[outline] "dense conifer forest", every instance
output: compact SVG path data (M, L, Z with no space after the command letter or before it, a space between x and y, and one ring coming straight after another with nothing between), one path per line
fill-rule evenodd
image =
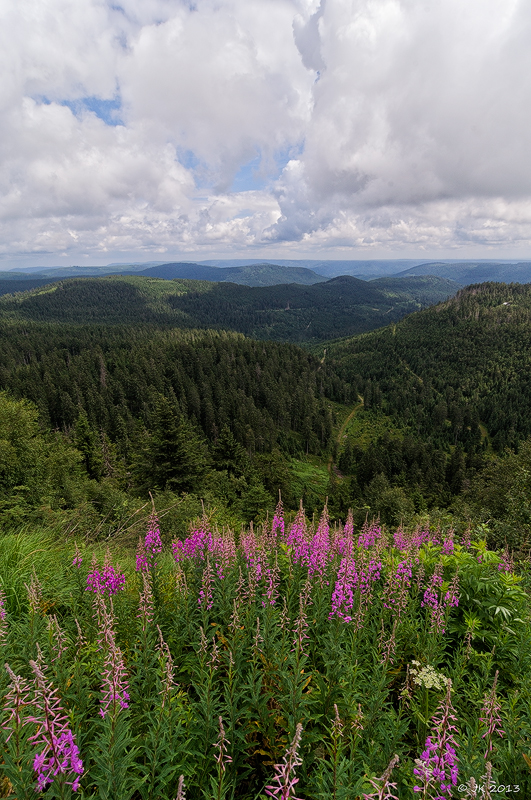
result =
M524 476L525 442L531 436L529 371L531 296L528 285L483 284L466 288L451 299L375 331L353 338L306 345L314 352L274 341L257 341L228 330L199 330L174 326L181 314L189 322L200 317L241 329L245 310L267 291L269 304L284 302L285 292L295 289L310 307L309 291L320 290L325 309L345 280L361 284L363 304L375 299L375 284L340 278L313 287L283 286L264 289L213 284L131 278L74 280L3 298L0 304L0 387L7 399L31 401L44 435L58 437L78 454L86 478L101 493L132 492L145 497L148 490L212 499L237 518L248 520L265 504L272 503L280 490L287 505L295 510L301 496L309 510L317 510L328 496L330 514L343 517L352 506L359 521L372 514L391 524L446 508L491 520L492 536L506 537L512 520L509 502L498 501L494 518L484 484L508 465L507 448ZM525 541L529 521L520 508L517 530L510 528L514 542ZM238 298L238 314L228 302ZM12 487L26 483L19 477ZM30 513L23 503L19 513Z

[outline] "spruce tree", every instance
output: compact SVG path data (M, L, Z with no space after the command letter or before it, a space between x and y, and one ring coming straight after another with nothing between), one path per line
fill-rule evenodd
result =
M145 488L149 488L179 492L192 492L199 488L208 465L208 450L192 424L184 416L176 406L172 404L162 395L157 395L154 412L152 416L152 428L146 441L142 462L139 466L141 481Z

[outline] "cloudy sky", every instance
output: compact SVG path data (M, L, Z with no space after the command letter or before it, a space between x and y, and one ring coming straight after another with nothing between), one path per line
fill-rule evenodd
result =
M101 264L125 260L206 259L219 257L408 258L531 258L531 3L526 0L107 0L0 0L2 79L0 83L0 256L2 267L47 264Z

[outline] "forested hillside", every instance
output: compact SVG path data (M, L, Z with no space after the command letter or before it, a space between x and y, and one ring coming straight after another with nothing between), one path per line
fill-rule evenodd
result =
M359 442L356 425L344 440L337 460L342 471L352 477L354 489L366 497L373 495L372 505L395 507L395 520L415 503L417 508L452 504L457 496L476 513L486 508L485 518L506 520L501 527L504 536L528 537L531 521L529 498L531 488L526 471L530 451L521 445L531 436L531 388L528 375L531 364L531 287L527 285L482 284L468 287L446 302L410 316L395 325L355 338L327 344L325 357L340 377L351 385L365 381L364 408L361 415L372 416L375 435L366 443ZM505 500L489 501L487 488L497 485L503 486ZM512 456L513 482L507 472L506 447L522 453ZM511 515L508 493L516 497Z
M41 436L63 441L66 463L78 463L78 492L68 483L47 502L54 513L74 508L82 501L112 518L125 495L146 499L149 490L199 502L202 497L234 519L248 520L272 503L280 488L287 507L295 509L301 496L311 512L329 498L328 512L337 519L353 508L356 522L377 514L391 525L448 509L489 522L493 537L522 545L531 531L530 475L531 395L528 379L531 344L531 294L529 286L491 284L469 287L448 301L365 335L320 344L313 355L293 345L249 339L235 332L190 329L191 322L203 315L204 324L244 327L245 307L252 321L257 296L267 292L269 305L284 303L287 290L300 302L299 312L317 314L310 292L321 292L322 336L333 324L333 304L353 279L340 278L312 287L283 286L260 289L189 282L123 278L73 280L0 301L0 389L8 392L4 402L32 401ZM8 468L9 456L5 454L4 520L25 518L32 509L46 507L32 472ZM377 297L375 285L361 282L366 306ZM18 447L12 433L5 434L7 454ZM47 460L40 468L43 475L54 471Z
M480 440L479 423L488 430L490 444L500 453L506 446L515 446L531 434L531 386L528 378L531 361L531 285L486 283L467 287L447 302L408 317L398 324L359 338L335 343L327 347L327 354L345 380L351 380L357 373L373 383L373 404L378 405L383 401L387 410L415 428L423 435L431 435L435 440L454 445Z
M312 286L286 284L264 287L250 287L227 283L130 277L72 279L63 281L46 288L14 297L5 297L0 302L0 318L66 323L94 323L109 324L150 323L188 328L211 328L235 330L253 338L310 343L371 330L400 319L406 314L442 300L455 293L459 287L449 281L428 276L405 279L382 279L371 283L345 276Z
M293 457L314 457L326 463L335 417L334 404L351 402L352 389L312 355L292 345L252 341L232 332L162 330L152 326L75 326L28 323L24 325L5 322L0 325L0 387L14 398L32 401L44 429L50 429L78 451L85 476L112 492L100 504L116 502L115 489L146 497L149 490L214 498L246 519L258 514L281 490L287 502L295 507L303 491L296 489L290 469ZM20 414L6 399L5 439L4 493L15 493L6 505L22 514L29 508L24 488L30 481L35 498L32 474L10 464L9 453L19 447L19 440L6 421ZM75 506L70 493L56 499L55 508Z

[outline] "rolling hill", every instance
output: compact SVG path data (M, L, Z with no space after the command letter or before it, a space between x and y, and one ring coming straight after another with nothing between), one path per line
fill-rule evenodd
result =
M222 282L176 280L139 276L114 276L102 278L69 279L20 295L3 297L0 303L0 318L62 323L91 324L152 324L188 328L211 328L237 331L253 338L304 343L312 343L368 331L398 320L407 314L453 295L458 287L445 279L421 276L401 279L384 279L369 283L346 275L309 286L294 283L262 287L251 287Z
M148 277L157 277L167 279L183 279L204 280L216 282L230 282L255 287L291 283L309 285L326 281L326 278L309 269L301 267L289 267L266 263L258 263L250 265L218 268L194 263L183 263L177 262L151 267L136 274Z
M531 261L517 263L511 262L477 262L471 261L454 263L440 262L431 262L411 267L398 273L395 277L404 277L424 275L432 275L455 281L463 286L485 282L520 283L531 283Z

